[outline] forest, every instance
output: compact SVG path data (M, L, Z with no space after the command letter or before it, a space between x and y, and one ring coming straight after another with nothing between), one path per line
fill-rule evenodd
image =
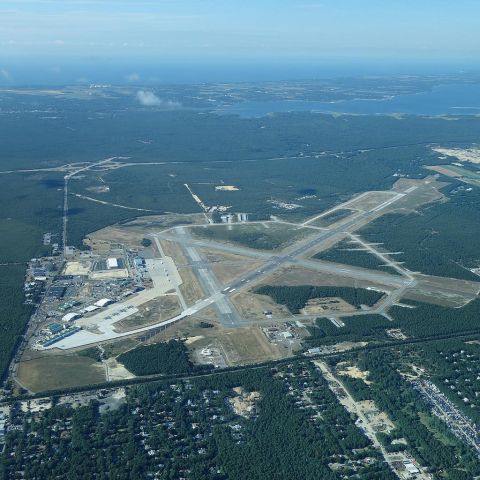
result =
M386 333L386 329L400 329L408 337L414 339L442 337L450 335L456 335L464 333L480 333L480 299L476 299L462 308L453 308L443 307L411 301L408 302L413 308L394 306L389 309L388 313L391 320L381 315L373 315L369 314L344 317L340 318L346 327L336 328L328 318L318 318L314 326L309 329L311 336L306 342L309 347L324 344L337 343L341 341L364 341L377 342L394 341Z
M409 335L416 337L431 337L452 334L457 334L463 332L476 332L480 331L480 299L478 298L460 308L451 308L425 304L416 302L409 302L416 308L404 308L397 306L393 306L389 311L390 315L395 319L391 328L397 327L401 328Z
M318 318L313 327L309 328L311 336L306 343L310 346L316 346L322 344L336 343L346 341L373 341L386 340L389 338L386 334L385 330L392 327L392 322L382 315L370 314L359 315L344 317L341 320L346 326L338 329L328 318Z
M120 362L130 371L136 375L169 374L177 374L190 373L197 369L189 359L187 349L182 341L170 340L169 342L140 346L121 354L117 359Z
M64 184L56 173L48 176L38 174L8 174L8 181L0 181L0 203L2 207L0 214L0 270L0 295L2 299L0 306L0 378L4 375L11 354L18 341L32 309L24 304L25 299L23 290L27 261L34 257L48 253L49 249L43 245L43 233L50 232L57 234L54 238L58 242L61 222L61 191L56 190Z
M348 287L318 287L306 285L302 286L275 286L265 285L254 290L254 293L270 296L275 302L284 305L294 314L298 314L302 308L304 308L308 301L314 299L319 298L338 297L358 309L363 305L372 306L376 303L383 297L383 293L367 289Z
M15 472L23 471L25 478L84 480L90 479L115 480L151 479L153 472L159 480L177 480L186 474L190 480L263 480L270 477L273 471L278 480L334 480L347 479L368 480L394 480L394 476L344 409L339 404L323 378L311 364L292 365L273 370L266 368L237 372L231 372L177 382L156 382L130 388L125 403L116 409L100 413L97 403L74 410L65 406L57 406L45 414L31 415L28 422L21 411L15 412L11 422L21 427L7 435L6 450L1 458L3 470L2 480L12 478ZM253 412L248 416L237 415L230 405L239 384L247 392L257 392L259 397ZM303 405L307 388L311 400Z
M113 155L130 156L133 161L194 162L208 158L214 161L235 161L240 158L253 159L297 155L307 148L315 152L332 151L348 152L358 150L438 143L471 143L477 141L480 131L480 122L474 117L463 116L453 123L440 118L406 116L400 120L391 116L340 116L305 113L282 114L252 119L243 119L233 115L221 116L204 112L200 116L197 109L180 109L169 111L143 108L134 104L134 91L131 97L110 95L106 97L81 96L66 98L36 95L24 95L10 96L10 104L18 113L14 115L4 115L2 119L0 163L4 169L15 168L36 168L109 157ZM54 118L44 118L43 110L55 112ZM182 93L179 87L169 95L175 97ZM29 142L21 142L26 137Z
M423 208L417 213L411 213L407 215L392 214L381 217L370 224L359 232L367 241L384 243L384 247L390 251L401 251L404 253L396 257L399 261L404 261L407 268L426 274L478 281L480 277L468 269L480 266L480 254L478 248L478 239L480 235L480 189L474 188L469 191L457 183L448 187L448 201L427 206Z
M0 266L0 372L0 379L3 379L14 349L20 340L27 322L32 311L32 307L24 304L24 293L22 287L26 268L22 265L13 265L11 266Z

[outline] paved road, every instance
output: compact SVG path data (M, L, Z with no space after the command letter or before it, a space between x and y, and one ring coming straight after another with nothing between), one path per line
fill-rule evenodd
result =
M333 373L325 361L313 361L326 380L330 388L337 398L339 402L349 413L357 416L361 427L376 449L380 451L386 462L398 478L405 478L403 474L404 469L399 469L397 465L404 463L398 459L400 458L404 461L409 461L408 457L403 452L395 453L389 453L377 438L376 432L369 418L364 413L343 383L338 377L333 374ZM429 480L432 478L427 474L420 471L414 478L421 480ZM339 396L336 387L341 386L345 396Z

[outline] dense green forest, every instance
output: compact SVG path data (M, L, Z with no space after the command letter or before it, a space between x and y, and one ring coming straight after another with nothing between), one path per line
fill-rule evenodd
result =
M119 208L94 202L74 196L70 196L68 207L67 240L68 244L81 248L85 248L83 240L88 234L112 224L136 218L141 212Z
M28 174L10 174L0 177L0 203L2 207L0 214L0 264L0 295L2 299L0 306L0 377L2 377L8 364L9 358L31 312L30 307L25 306L23 287L27 261L33 257L48 253L48 247L43 246L43 233L50 232L58 234L53 240L60 240L62 209L61 211L63 182L61 176L53 173L48 175L36 173Z
M24 281L25 271L24 265L14 265L12 266L0 266L0 371L0 379L2 379L8 366L11 355L15 346L18 342L33 308L24 304L24 293L22 287Z
M315 323L314 327L310 328L311 338L307 339L307 344L311 346L346 341L364 341L385 340L389 338L385 332L387 328L392 328L392 322L382 315L368 314L364 315L360 315L344 317L341 320L346 326L338 329L328 318L318 318Z
M468 143L477 141L480 131L480 123L477 118L464 116L452 123L440 118L406 116L400 120L390 116L339 116L305 113L279 114L256 119L243 119L233 115L198 114L197 110L182 109L169 111L136 107L132 98L110 96L106 98L86 96L89 100L35 95L14 97L11 103L19 114L3 116L0 137L2 148L0 163L5 168L35 168L109 157L113 155L130 156L133 161L179 161L194 162L208 158L214 161L235 161L240 158L250 159L297 155L308 147L313 151L347 151L422 144L459 142ZM54 110L56 118L45 119L42 109Z
M167 374L174 374L189 373L193 371L194 367L188 357L188 352L183 342L172 340L167 343L160 343L149 345L141 346L122 354L118 357L118 361L124 364L126 368L136 375Z
M457 193L450 193L448 202L430 205L421 209L419 213L411 213L407 215L393 214L381 217L364 228L361 232L362 236L372 242L382 242L388 250L405 252L395 258L404 262L409 269L427 274L471 280L480 280L479 276L470 272L468 268L478 267L480 263L480 254L478 248L478 238L480 238L480 189L474 187L472 191L460 190L452 186L448 188Z
M12 421L21 428L9 433L2 461L5 469L2 480L13 478L15 472L23 471L25 478L85 480L95 478L109 480L149 479L154 472L159 480L176 480L186 475L192 480L262 480L274 477L280 480L348 479L369 480L391 480L395 478L380 456L337 400L312 364L286 365L279 370L261 369L226 373L177 382L157 382L130 388L125 404L114 410L100 414L95 402L75 410L60 405L44 414L29 416L29 422L21 411L15 412ZM246 417L235 414L230 401L235 394L232 389L241 385L245 392L258 392L259 397L252 413ZM337 464L336 471L329 468L328 464ZM304 393L310 391L307 404Z
M309 300L317 298L338 297L344 300L351 305L359 309L361 305L372 306L382 298L383 293L375 291L359 288L345 287L318 287L306 285L304 286L274 286L266 285L256 289L254 292L258 294L270 296L274 301L287 307L294 314L299 313L305 306Z
M424 338L439 337L451 334L458 334L464 332L480 332L480 299L476 299L462 308L450 308L410 301L411 308L396 306L391 307L388 312L392 320L380 315L361 315L344 317L340 318L346 327L338 328L326 318L320 318L316 320L315 326L310 329L311 337L306 341L309 346L324 344L335 343L342 341L378 341L393 340L385 334L387 329L400 328L408 337L417 338Z
M465 306L460 308L450 308L420 303L410 302L416 308L405 308L397 306L392 306L389 312L394 319L393 325L400 327L409 335L419 337L438 336L448 334L454 334L462 332L476 332L480 331L480 299L477 298Z
M346 240L341 241L329 249L315 254L313 258L328 261L356 266L371 269L382 270L392 274L398 274L397 270L389 266L385 266L383 262L374 255L367 251L361 249L362 247L357 243L353 243Z

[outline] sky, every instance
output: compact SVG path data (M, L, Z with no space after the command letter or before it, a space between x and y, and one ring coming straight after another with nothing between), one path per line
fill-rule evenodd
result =
M16 69L18 74L26 64L48 66L51 76L60 72L64 65L96 61L109 65L132 65L131 72L124 75L134 80L143 74L132 68L142 64L160 63L223 64L272 62L278 64L352 60L399 62L475 62L480 53L480 30L478 26L480 3L476 0L306 0L0 0L0 76L5 80L10 75L11 82Z

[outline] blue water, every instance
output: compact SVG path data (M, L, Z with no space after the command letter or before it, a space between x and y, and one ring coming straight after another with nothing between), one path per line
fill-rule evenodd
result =
M215 113L221 114L234 114L246 118L259 118L273 113L288 112L299 112L303 111L329 113L370 114L393 114L397 113L434 116L443 115L480 115L480 84L470 85L445 85L435 87L430 91L415 94L401 95L392 98L379 100L372 100L360 99L337 102L299 101L284 100L280 101L247 101L222 108Z

